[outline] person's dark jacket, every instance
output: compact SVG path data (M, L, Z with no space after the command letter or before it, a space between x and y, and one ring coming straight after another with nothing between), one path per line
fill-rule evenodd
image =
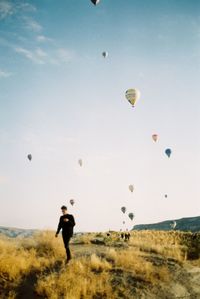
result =
M61 215L59 222L56 234L60 234L59 233L62 228L62 234L72 237L73 235L73 228L75 225L75 221L73 215L67 214L62 216ZM64 221L64 220L66 218L70 221Z

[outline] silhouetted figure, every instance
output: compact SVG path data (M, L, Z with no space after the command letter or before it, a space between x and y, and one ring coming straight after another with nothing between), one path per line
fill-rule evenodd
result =
M66 206L62 206L61 209L63 215L60 218L57 230L55 237L57 237L61 229L62 229L62 235L64 244L66 251L67 259L67 263L71 258L71 254L70 250L69 245L70 240L73 235L73 228L75 225L75 221L73 215L68 214L67 212L67 208Z
M129 241L130 239L130 234L131 233L127 232L125 234L125 241Z

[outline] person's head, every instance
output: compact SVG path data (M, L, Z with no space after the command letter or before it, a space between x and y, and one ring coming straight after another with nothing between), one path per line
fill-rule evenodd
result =
M67 207L63 205L61 208L62 213L63 215L67 214Z

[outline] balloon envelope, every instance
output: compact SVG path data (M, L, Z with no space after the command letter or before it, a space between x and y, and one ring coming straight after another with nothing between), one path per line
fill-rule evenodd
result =
M152 137L152 138L156 143L158 139L158 135L157 134L153 134Z
M70 202L71 205L73 206L75 202L75 200L73 199L71 199Z
M133 185L129 185L129 189L132 193L134 190L134 186Z
M177 225L176 221L174 221L173 224L173 228L174 230Z
M168 157L169 159L172 153L172 150L169 148L165 150L165 153Z
M30 162L32 159L32 155L30 154L28 154L27 158L28 158Z
M175 220L170 224L170 225L172 229L175 229L177 224Z
M102 54L103 57L106 58L108 57L108 52L104 51Z
M126 211L126 207L121 207L121 210L124 214Z
M128 89L125 94L126 98L133 107L134 107L137 101L140 97L140 91L136 89Z
M133 213L129 213L128 215L131 220L135 219L134 218L134 214Z
M99 0L91 0L91 2L95 5L96 5L101 1Z

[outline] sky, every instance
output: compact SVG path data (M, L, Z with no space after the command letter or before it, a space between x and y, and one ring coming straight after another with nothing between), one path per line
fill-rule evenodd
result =
M130 228L136 224L156 222L200 215L200 190L199 186L200 166L200 106L199 102L200 90L200 0L103 0L95 7L90 0L54 0L16 1L0 0L0 226L27 228L56 229L61 205L65 204L76 219L76 231L101 231ZM138 88L142 95L133 109L125 97L126 89ZM172 148L172 153L170 159L165 155L165 148ZM126 215L132 211L135 217L132 223ZM151 136L155 133L159 135L158 142L154 143ZM124 215L120 210L122 206L126 206L128 212ZM128 188L130 184L134 184L134 193L130 192ZM102 56L104 50L110 54L105 60ZM83 159L83 167L78 166L78 159ZM76 201L73 207L68 202L72 198ZM27 158L28 153L33 155L31 163Z

